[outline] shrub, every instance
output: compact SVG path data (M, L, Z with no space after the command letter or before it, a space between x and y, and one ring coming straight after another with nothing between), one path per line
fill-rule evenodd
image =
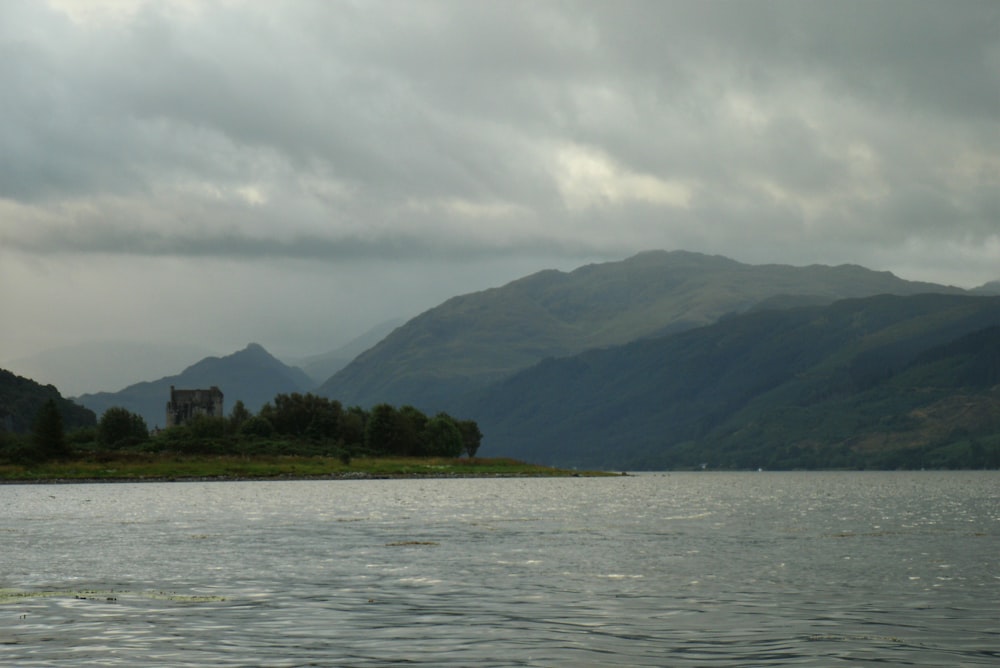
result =
M111 407L105 411L98 423L97 430L97 441L104 447L115 449L138 444L148 440L149 434L144 418L121 407Z
M241 425L239 433L244 436L268 439L273 435L274 431L272 424L267 418L256 416L248 419Z

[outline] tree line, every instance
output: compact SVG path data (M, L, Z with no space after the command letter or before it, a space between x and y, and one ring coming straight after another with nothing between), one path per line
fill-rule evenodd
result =
M90 453L121 451L148 452L174 452L186 454L303 455L335 456L346 462L356 456L458 457L464 454L475 458L483 435L475 421L454 418L445 412L430 416L411 406L397 407L384 403L367 410L357 406L346 408L338 401L312 394L278 394L255 414L238 400L227 417L198 415L185 424L151 431L142 417L122 407L112 407L105 411L95 426L65 430L59 410L53 401L46 402L39 411L29 434L22 436L0 430L0 461L24 462L69 458Z

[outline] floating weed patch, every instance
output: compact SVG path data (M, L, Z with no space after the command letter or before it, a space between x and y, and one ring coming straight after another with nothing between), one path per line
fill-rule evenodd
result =
M225 601L226 597L209 595L185 595L162 591L160 592L143 592L139 594L139 598L145 598L155 600L160 600L187 603L197 603L220 602Z
M105 590L75 590L71 591L55 590L30 591L9 589L0 589L0 604L7 604L26 600L48 598L59 598L106 602L116 602L122 599L155 600L183 603L205 603L226 601L226 597L206 595L188 595L162 591L138 591L111 589Z
M0 604L4 604L11 603L26 599L54 597L61 595L72 598L72 594L65 592L27 592L9 589L0 589Z

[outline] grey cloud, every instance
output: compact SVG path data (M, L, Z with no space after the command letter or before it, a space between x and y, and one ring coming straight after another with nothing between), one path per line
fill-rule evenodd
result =
M739 2L574 0L563 2L204 2L179 15L165 2L146 2L135 15L106 23L78 25L38 0L0 2L0 251L37 257L75 255L89 262L99 255L177 260L303 260L294 267L401 261L436 265L476 258L610 259L651 247L686 248L756 261L885 263L900 267L927 267L927 249L953 248L935 266L985 273L1000 241L1000 125L1000 4L988 2L743 0Z
M780 136L765 136L745 148L726 145L732 130L714 110L719 94L739 86L755 92L785 113L797 107L787 81L814 77L831 87L827 94L849 93L867 109L897 98L900 104L955 98L932 86L970 86L991 95L987 53L997 44L988 31L998 12L986 3L958 13L937 3L840 4L757 2L735 4L640 2L502 5L454 3L388 4L296 3L287 12L275 5L236 11L212 4L196 27L172 23L151 9L103 46L83 42L48 75L69 85L80 115L61 127L41 129L53 149L34 175L51 190L68 189L74 176L83 190L104 184L105 189L136 187L136 170L187 169L211 178L225 168L192 151L182 163L154 130L171 124L182 141L201 131L244 147L262 147L306 171L320 164L336 176L387 199L456 194L546 203L551 183L523 147L552 139L596 144L613 156L648 172L711 177L721 161L766 170ZM627 113L594 114L580 90L606 91ZM825 157L803 144L798 158L815 164L804 171L778 155L791 176L816 170ZM853 120L834 117L821 120L837 124ZM92 142L72 138L83 130Z
M756 87L778 87L789 77L816 77L831 84L838 92L886 106L890 102L953 114L992 115L1000 92L988 83L996 78L1000 8L989 0L962 3L961 7L931 0L874 3L863 0L830 3L793 0L748 0L741 2L653 2L630 5L639 11L618 11L613 4L598 3L595 10L620 53L627 54L630 67L655 67L658 59L669 53L672 62L686 62L688 72L696 73L706 62L729 68L733 74Z
M288 238L256 237L233 230L209 230L193 233L172 233L168 231L131 229L127 226L93 223L82 229L78 227L61 230L57 233L25 238L0 236L0 241L6 249L38 254L125 255L152 257L210 258L247 260L268 259L312 260L345 263L364 263L372 260L425 261L472 261L476 258L531 255L550 257L607 257L608 250L581 241L576 243L543 235L506 242L476 243L467 239L457 238L450 240L422 236L419 232L394 234L388 237L366 238L355 236L294 235Z

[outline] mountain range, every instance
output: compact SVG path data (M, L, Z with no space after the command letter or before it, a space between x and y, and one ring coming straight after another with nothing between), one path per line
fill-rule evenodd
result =
M973 290L909 281L854 265L828 266L747 265L727 258L680 251L650 251L622 261L585 266L571 272L543 271L494 289L458 296L404 323L386 323L338 350L298 361L314 375L281 362L255 343L227 357L208 357L176 374L111 392L80 395L76 400L99 415L110 406L122 406L143 416L150 427L162 425L170 388L221 387L228 411L239 399L253 412L279 393L314 391L349 405L408 404L430 413L445 411L478 421L486 437L480 454L594 468L910 466L919 461L932 466L979 465L1000 456L996 368L1000 281ZM317 389L317 379L330 370L335 370Z
M930 466L946 466L969 452L949 452L958 444L986 446L1000 464L1000 298L927 294L905 297L887 295L839 301L827 306L758 311L732 317L699 329L540 363L469 398L460 409L476 418L486 436L483 451L566 466L659 469L705 465L722 468L883 466L917 462Z
M370 405L380 402L411 404L423 410L453 410L469 392L476 391L546 358L573 355L589 349L618 345L707 325L725 317L757 308L830 303L838 299L882 294L963 293L962 289L900 279L888 272L875 272L856 265L828 266L748 265L723 257L680 251L649 251L623 261L584 266L570 273L546 270L497 288L455 297L407 322L323 383L317 392L349 404Z
M182 388L206 388L217 385L223 392L226 411L230 410L236 401L242 401L250 411L255 412L277 394L306 391L315 384L300 368L287 366L274 357L258 344L252 343L242 350L224 357L208 357L188 367L178 374L151 381L133 384L117 392L86 394L76 397L76 401L99 415L112 406L120 406L142 416L150 428L165 425L165 414L171 386Z
M106 341L102 342L84 342L47 350L27 356L5 361L1 366L17 374L43 383L57 386L62 393L68 396L100 391L114 391L136 382L165 376L214 353L203 346L184 344L155 344L132 341Z

